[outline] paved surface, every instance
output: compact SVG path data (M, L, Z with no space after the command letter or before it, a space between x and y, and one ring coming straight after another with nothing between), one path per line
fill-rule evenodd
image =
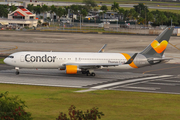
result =
M0 83L24 84L33 85L55 86L64 87L69 87L88 88L84 91L78 91L81 92L85 92L91 90L103 89L133 91L150 92L163 93L180 94L180 88L179 84L180 80L180 59L179 61L180 56L179 52L180 44L179 37L172 36L170 41L172 45L168 45L165 54L166 58L167 57L175 58L166 64L161 64L137 69L127 70L113 70L109 71L105 70L98 70L95 77L82 75L83 74L71 75L67 75L64 71L54 70L40 70L20 69L20 75L15 75L15 71L12 67L5 65L0 65ZM63 51L70 52L68 51L91 52L97 52L105 43L108 44L104 52L140 52L156 38L156 36L148 36L126 35L112 35L90 34L65 33L53 32L20 32L14 31L10 32L6 31L1 31L0 34L1 37L0 42L0 54L8 53L8 54L19 51Z
M4 65L0 65L1 70L0 71L0 83L16 84L37 85L44 86L67 87L83 88L87 88L86 90L78 91L76 92L86 92L99 89L104 90L108 89L109 90L114 90L133 91L146 92L161 93L176 94L180 94L180 65L174 64L161 64L155 66L149 67L145 67L143 68L123 71L119 71L115 70L109 71L104 70L100 71L100 70L96 71L96 75L95 77L83 75L79 73L75 75L67 75L64 71L60 71L55 69L41 69L37 70L33 69L21 69L20 71L20 75L15 75L15 70L11 67ZM170 72L170 71L174 71L175 72Z

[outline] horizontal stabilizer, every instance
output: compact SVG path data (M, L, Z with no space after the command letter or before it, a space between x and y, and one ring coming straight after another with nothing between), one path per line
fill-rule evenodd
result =
M163 61L168 60L172 60L174 58L149 58L148 61Z
M108 44L104 44L104 46L97 52L100 53L104 52L104 50L107 45Z

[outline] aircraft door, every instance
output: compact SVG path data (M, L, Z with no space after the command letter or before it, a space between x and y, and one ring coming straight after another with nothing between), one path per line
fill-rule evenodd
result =
M82 58L77 58L76 56L75 61L79 62L81 59Z
M21 55L20 60L22 62L24 62L24 55Z

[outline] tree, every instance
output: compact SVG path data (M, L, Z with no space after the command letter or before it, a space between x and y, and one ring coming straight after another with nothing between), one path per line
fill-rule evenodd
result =
M14 5L12 5L8 8L10 8L9 11L12 12L16 10L18 8Z
M28 3L27 8L30 12L34 12L34 5L33 4L29 4Z
M68 10L71 8L68 6L64 6L65 11L64 9L64 15L67 15L68 14Z
M150 12L148 12L147 15L147 21L154 22L154 15Z
M3 120L31 120L32 118L30 113L29 112L25 112L25 108L28 107L24 104L26 103L17 97L19 96L10 97L8 96L8 92L4 92L6 93L1 93L0 96L0 119Z
M70 119L67 117L67 115L62 112L59 114L58 118L55 119L57 120L94 120L101 119L101 116L104 116L103 112L99 112L97 107L96 109L95 107L89 110L85 111L84 112L80 110L76 110L76 107L72 105L68 110L69 110L69 113Z
M63 7L59 7L56 11L57 12L55 12L58 17L59 17L59 22L60 20L60 18L63 14L64 16L64 9L61 8Z
M140 17L138 20L138 24L144 24L145 20L144 18Z
M8 6L6 5L0 5L0 17L7 17L9 12L8 10Z
M147 14L149 12L148 7L143 4L144 3L140 3L137 5L133 6L136 12L140 14L141 14L142 11L145 11Z
M55 13L57 9L53 4L50 8L50 13L53 14L53 17L52 18L54 22L54 12Z
M102 5L100 9L100 10L107 11L108 9L106 5Z
M91 9L92 6L93 8L97 6L96 2L93 0L83 0L83 2L81 3L85 4L85 5L88 10L92 10Z
M41 11L43 14L43 20L44 18L44 13L48 12L49 11L49 7L47 5L43 4L41 10Z
M34 12L37 14L41 14L42 12L42 7L38 5L39 6L34 6Z
M121 18L122 21L122 17L124 20L124 16L123 18L125 10L123 8L119 8L118 11L118 17L120 14Z
M138 14L134 9L130 9L129 14L129 18L132 19L137 19L138 18Z
M104 20L104 15L107 11L108 10L106 5L103 5L101 8L101 10L103 10L102 14L103 12L103 18Z
M167 18L162 11L161 13L160 11L160 14L158 14L157 19L158 23L163 25L164 22L167 22L168 19Z
M116 12L119 10L119 4L116 2L115 1L111 7L111 11L112 10Z
M87 16L88 12L84 9L81 10L82 20L82 25L83 23L84 17Z

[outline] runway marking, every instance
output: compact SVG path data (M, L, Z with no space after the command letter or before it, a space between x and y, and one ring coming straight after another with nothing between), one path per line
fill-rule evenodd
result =
M100 89L113 86L117 85L126 84L131 82L135 82L145 80L153 79L158 78L170 77L173 75L163 75L159 76L145 78L141 78L137 79L127 80L119 82L116 82L108 84L101 85L93 87L90 88L92 89Z
M180 95L180 93L172 92L168 92L154 91L149 91L135 90L131 90L123 89L119 89L117 90L124 91L137 92L144 92L153 93L157 93L170 94L175 94ZM118 89L114 89L112 90L116 90Z
M136 87L126 86L122 87L124 88L137 89L150 90L156 90L161 88L148 87Z
M180 83L180 81L170 80L157 80L160 81L173 82Z
M46 84L37 84L29 83L25 83L11 82L6 82L2 81L4 82L1 81L1 83L8 84L15 84L26 85L30 85L43 86L47 86L60 87L67 87L78 88L82 88L82 86L72 86L64 85L60 85Z
M147 81L144 81L140 82L132 83L120 86L111 87L111 89L115 89L121 87L125 87L134 85L144 83L148 82ZM151 81L151 80L150 79L150 81Z
M98 89L86 89L88 90L84 90L74 91L77 92L81 92L79 93L84 92L94 91Z
M176 48L176 45L174 45L169 42L170 45L179 50L180 50L177 46Z
M153 70L143 72L143 74L154 71L158 71L165 70L169 69L176 68L180 67L180 66L178 66L174 67L166 68Z
M10 49L1 51L0 52L5 52L13 50L18 49L18 47L16 45L15 48Z
M151 84L160 85L164 85L175 86L180 85L180 84L167 83L145 83L147 84Z

